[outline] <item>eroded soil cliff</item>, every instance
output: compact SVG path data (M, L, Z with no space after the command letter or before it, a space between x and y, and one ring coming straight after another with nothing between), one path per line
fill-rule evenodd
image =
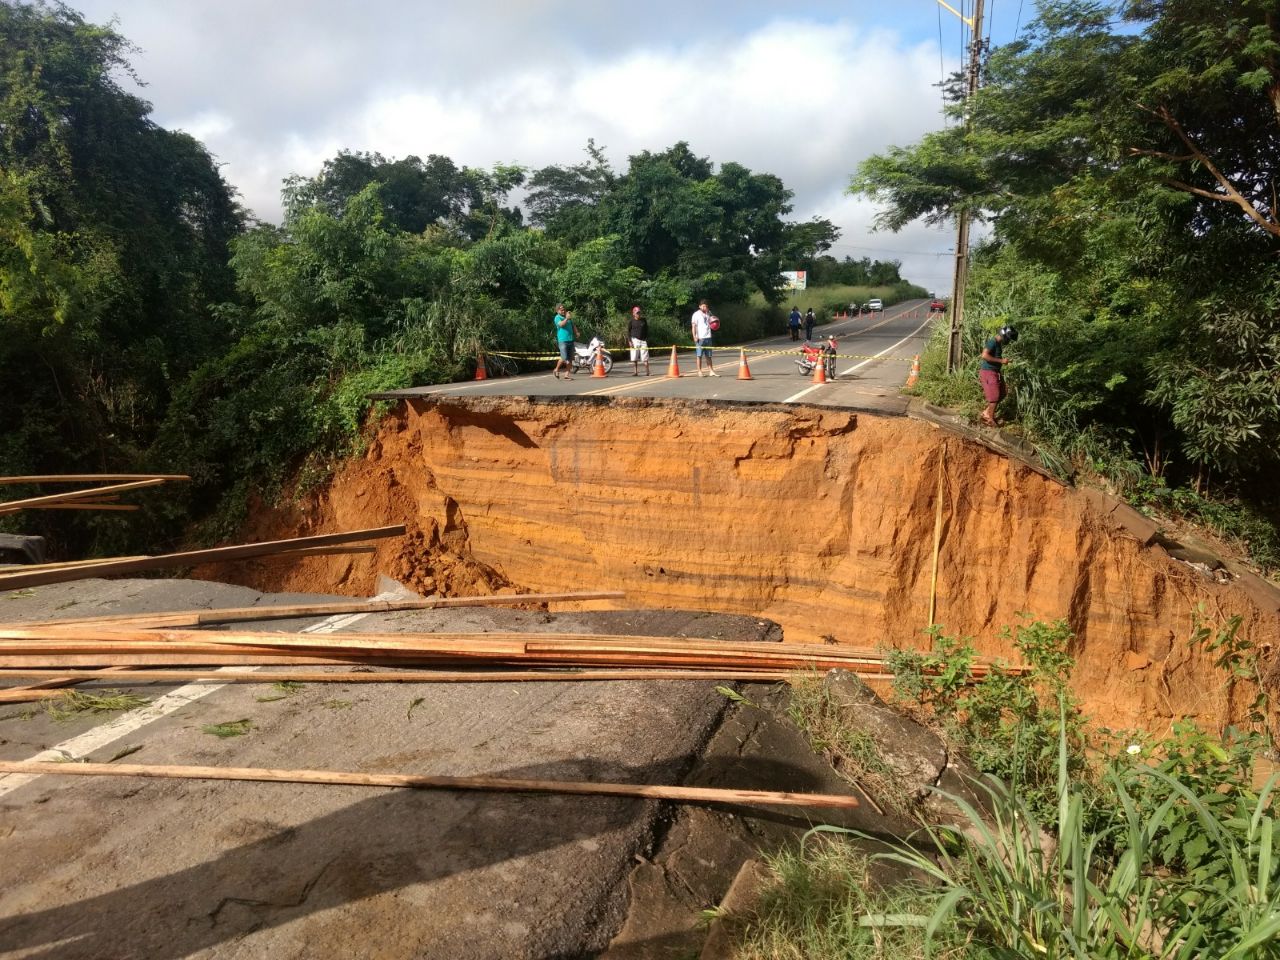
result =
M217 576L268 590L343 590L367 596L381 571L425 592L478 593L513 585L535 590L624 589L629 606L699 608L769 617L783 624L789 641L828 638L856 646L922 646L928 618L939 471L943 472L942 536L937 575L937 620L951 634L972 636L984 655L1013 654L1001 632L1024 612L1041 619L1067 617L1077 635L1076 686L1094 717L1111 725L1159 728L1180 715L1221 723L1241 716L1253 691L1230 689L1209 655L1188 643L1197 606L1210 618L1243 615L1242 633L1268 660L1280 630L1280 613L1234 583L1219 584L1119 529L1090 498L1022 465L921 422L815 407L768 407L627 399L573 402L503 398L442 399L410 402L384 421L364 456L345 465L325 491L258 516L253 533L263 537L405 522L412 532L406 543L381 545L376 554L217 570Z

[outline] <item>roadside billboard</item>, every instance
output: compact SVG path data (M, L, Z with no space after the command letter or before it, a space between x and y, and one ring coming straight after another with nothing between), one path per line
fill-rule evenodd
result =
M807 271L801 270L796 271L783 271L782 276L784 279L784 289L791 290L805 290L807 286Z

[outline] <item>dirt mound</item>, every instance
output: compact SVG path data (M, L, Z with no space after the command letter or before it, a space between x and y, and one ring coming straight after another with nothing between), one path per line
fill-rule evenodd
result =
M1198 606L1211 618L1243 615L1242 637L1266 655L1280 634L1280 614L1235 583L1218 584L1124 531L1096 497L1080 494L1020 464L922 423L823 408L696 404L638 399L565 401L500 398L414 400L384 422L364 457L346 464L327 489L302 504L260 514L251 535L278 536L402 522L413 532L406 542L380 545L377 554L215 572L261 589L370 592L380 571L430 593L482 593L513 585L536 590L625 589L628 606L707 609L764 616L782 623L788 640L832 639L859 646L922 647L928 618L939 469L945 440L942 542L938 558L937 619L950 634L971 636L984 655L1012 655L1001 629L1026 613L1041 619L1067 618L1077 635L1077 688L1095 717L1114 726L1163 727L1170 718L1191 716L1218 723L1239 718L1253 694L1232 690L1211 657L1189 643Z

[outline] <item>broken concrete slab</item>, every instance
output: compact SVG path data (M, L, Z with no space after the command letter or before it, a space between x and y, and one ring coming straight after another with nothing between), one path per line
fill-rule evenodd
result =
M917 800L924 798L936 783L947 765L948 753L945 744L937 734L893 708L888 707L872 689L854 674L840 670L832 670L823 678L823 688L837 710L846 729L870 739L875 745L880 758L892 771L896 780L895 787L907 796Z
M1280 611L1280 587L1263 578L1240 562L1232 560L1224 560L1227 569L1236 579L1236 583L1262 611L1270 612Z

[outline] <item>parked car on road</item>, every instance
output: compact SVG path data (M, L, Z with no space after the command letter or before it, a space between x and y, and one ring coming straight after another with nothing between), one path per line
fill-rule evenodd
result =
M881 298L873 298L869 300L867 305L872 312L883 312L883 304Z
M935 298L931 301L929 309L931 313L938 312L945 312L946 306L943 300Z

